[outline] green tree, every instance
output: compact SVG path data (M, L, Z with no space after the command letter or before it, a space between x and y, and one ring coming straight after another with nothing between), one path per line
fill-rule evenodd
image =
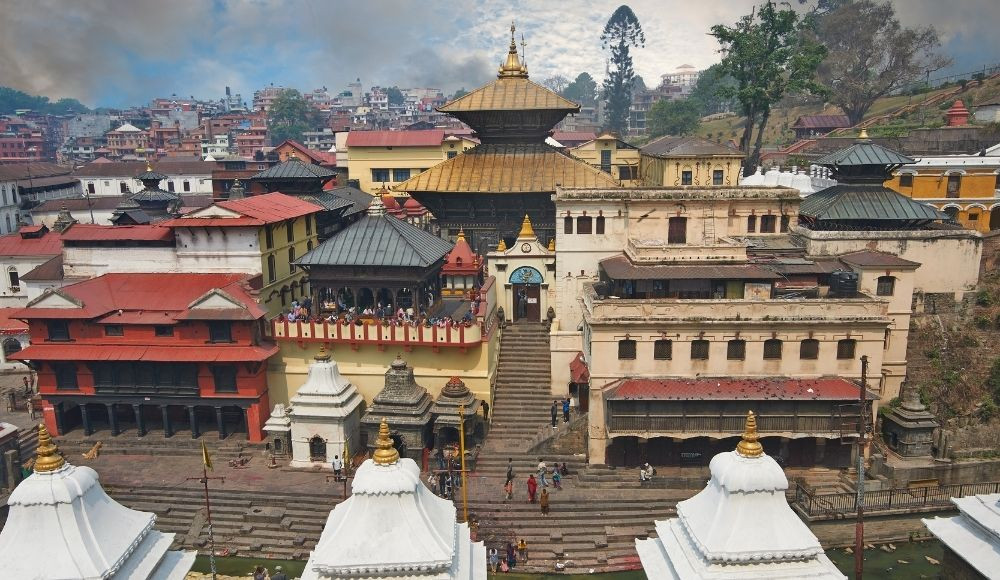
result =
M918 28L904 28L897 19L893 4L862 0L855 2L844 2L817 18L816 38L827 47L828 55L818 69L820 81L830 89L830 101L839 106L848 116L853 124L860 122L876 100L924 78L927 73L936 71L950 64L950 59L935 52L941 45L934 27Z
M586 72L582 72L572 82L567 85L561 93L564 97L585 106L595 106L597 97L597 83L590 74Z
M457 90L456 90L454 94L452 95L451 100L454 100L459 98L469 93L468 92L464 87L461 88Z
M272 144L277 145L287 139L302 141L302 133L314 129L317 123L317 113L297 89L285 89L274 100L269 111L268 124Z
M724 92L730 91L735 88L736 84L735 80L721 69L721 65L715 64L701 73L695 86L688 98L697 103L702 116L718 113L731 111L736 105L733 97L723 95Z
M397 86L393 86L386 89L387 96L389 105L395 105L399 106L404 104L405 98L401 90Z
M736 85L720 93L736 99L745 118L743 133L740 140L740 148L748 155L743 169L746 175L753 173L759 162L764 133L770 118L772 106L788 95L807 93L824 94L826 90L815 81L816 69L826 55L825 47L811 39L806 33L812 23L810 18L802 19L790 8L780 10L769 0L741 19L734 26L716 25L711 28L711 34L719 41L723 55L721 70L735 79ZM750 145L756 131L756 140Z
M611 50L611 69L603 84L607 118L606 124L607 128L620 134L625 132L632 100L632 91L635 74L630 49L644 46L645 38L639 22L633 11L626 5L621 5L613 14L604 27L601 38L603 48Z
M664 100L656 102L650 109L646 116L647 122L647 128L651 137L658 137L664 135L674 135L678 136L692 134L698 130L701 116L698 103L692 99L674 100Z
M59 115L66 114L91 112L88 108L75 99L69 98L63 98L51 103L48 97L31 95L22 91L7 87L0 87L0 114L12 114L19 109L30 109L39 113Z

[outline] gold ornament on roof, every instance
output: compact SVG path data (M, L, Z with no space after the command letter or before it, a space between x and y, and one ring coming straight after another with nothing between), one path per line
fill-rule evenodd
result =
M858 139L869 139L869 136L866 128L862 128L859 134Z
M553 238L549 240L549 241L547 249L548 251L553 252L555 251L555 239Z
M520 232L517 238L535 238L536 236L531 222L528 214L525 214L522 224Z
M321 344L320 348L317 354L315 355L314 360L319 361L329 361L331 357L329 353L326 348L326 344Z
M374 462L379 465L391 465L397 463L399 459L399 452L394 448L392 440L390 437L389 427L384 417L380 425L378 435L376 442L376 449L373 455Z
M65 463L64 459L59 453L58 447L54 444L44 424L39 424L38 431L38 443L36 459L34 465L34 472L39 473L55 471L63 467Z
M527 69L520 61L515 38L515 25L512 21L510 29L511 31L511 39L507 56L505 61L500 67L498 73L498 78L528 78Z
M497 252L504 252L508 249L507 248L505 241L503 238L501 238L497 247Z
M458 234L456 242L459 241L465 241L466 239L465 240L464 228L460 228L460 230Z
M149 160L147 160L146 165L146 171L148 172L152 172L152 169L151 164Z
M736 452L743 457L752 458L760 457L763 453L763 448L759 441L759 437L757 432L756 419L753 411L748 411L745 425L745 429L740 442L736 448Z

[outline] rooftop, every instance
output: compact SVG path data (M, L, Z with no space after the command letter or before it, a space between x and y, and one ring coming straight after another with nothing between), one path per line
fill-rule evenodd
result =
M640 148L641 153L652 156L669 158L676 157L732 156L741 158L745 155L739 151L723 145L717 144L696 136L671 136L667 135L654 140Z
M790 128L800 128L807 129L816 128L826 129L829 128L842 128L851 126L848 115L807 115L805 116L800 116Z
M276 180L299 179L325 179L335 176L336 172L321 166L309 163L305 163L295 158L293 158L277 164L251 177L250 180Z
M289 196L279 192L274 192L235 200L220 201L212 206L196 210L180 217L163 222L163 227L251 227L280 222L323 211L323 206L293 196Z
M79 178L96 177L110 177L133 178L146 171L147 164L143 162L131 162L95 161L74 169L72 175ZM162 161L149 163L154 172L162 174L168 177L199 176L208 176L219 166L214 162L184 160L186 161Z
M63 241L72 242L101 241L168 241L173 239L173 232L170 228L159 225L105 226L107 225L83 224L76 223L62 234Z
M431 130L381 131L349 131L345 145L349 147L431 147L440 146L445 137L445 131L441 129Z
M779 377L742 378L736 379L727 377L693 379L675 378L625 378L605 385L608 400L803 400L858 400L860 386L846 379L837 377L824 377L812 379L798 379ZM878 399L875 395L868 393L868 399Z
M399 219L384 214L380 215L367 215L336 234L302 257L295 263L304 266L386 266L427 268L442 260L453 246L450 242Z
M62 238L59 233L46 230L44 234L27 236L19 232L0 236L0 256L53 256L62 253Z
M799 214L807 218L824 221L882 221L923 222L948 219L946 215L932 207L907 197L885 187L879 183L870 184L839 184L812 194L803 199L799 209Z
M581 200L612 200L653 201L668 200L672 201L738 199L765 199L797 201L801 199L798 190L786 187L746 187L742 186L716 187L695 186L610 188L602 187L583 187L566 185L556 188L556 201Z

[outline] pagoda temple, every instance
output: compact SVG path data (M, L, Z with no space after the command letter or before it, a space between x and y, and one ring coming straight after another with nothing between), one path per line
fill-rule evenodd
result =
M154 171L148 163L145 171L134 178L143 184L143 189L124 198L113 213L112 221L117 225L127 223L122 221L123 216L130 216L134 220L137 216L139 222L146 223L171 217L179 211L181 204L181 198L175 193L161 189L158 184L163 180L168 179L167 175Z
M474 396L462 380L457 376L451 378L445 386L431 408L434 423L433 424L435 447L441 448L448 444L459 443L459 429L463 430L465 435L465 446L469 448L483 440L485 436L485 427L483 419L479 412L484 402Z
M48 580L80 579L93 580L111 578L118 580L183 580L194 563L195 552L181 552L168 550L175 536L155 530L156 514L129 509L111 499L101 487L97 473L89 467L70 465L60 454L44 425L39 425L37 454L32 475L19 484L7 501L10 511L6 524L0 532L0 560L5 578Z
M393 445L388 424L380 421L374 454L359 467L353 479L351 496L336 506L329 516L315 549L311 552L301 580L334 578L458 580L487 580L486 550L483 542L472 542L468 523L456 523L456 509L453 502L435 496L421 481L419 467L412 459L400 457Z
M756 419L752 411L748 413L743 438L734 451L719 453L710 462L711 479L704 490L677 505L677 518L655 522L657 537L635 541L645 575L658 580L700 580L813 579L838 580L846 578L827 557L817 538L788 505L785 495L788 485L787 477L775 460L764 453L756 428Z
M528 70L518 53L512 24L509 50L495 80L440 107L438 111L452 115L474 129L480 144L395 186L396 191L408 193L432 212L445 234L455 236L462 228L477 253L483 254L496 247L501 238L512 246L524 214L529 214L544 243L553 238L555 230L555 210L553 195L557 187L620 187L620 181L546 143L554 126L568 114L580 112L579 105L528 79Z

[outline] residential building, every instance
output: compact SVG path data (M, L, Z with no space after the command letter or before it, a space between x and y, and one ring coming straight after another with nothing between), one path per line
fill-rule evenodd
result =
M650 186L733 186L737 184L740 176L743 152L693 136L680 137L664 136L652 141L640 148L639 176L643 183Z
M112 116L108 114L102 114L94 113L92 114L83 114L75 115L64 121L65 129L65 137L70 140L77 139L82 137L93 138L103 137L111 128Z
M639 173L640 161L640 152L638 148L622 140L612 133L605 132L596 137L581 144L569 148L568 152L573 156L606 173L619 180L623 186L630 187L642 185Z
M313 131L303 132L304 146L313 151L329 152L336 147L336 134L331 128L327 127L319 131Z
M242 431L252 443L261 441L269 409L265 363L278 347L263 338L266 312L257 305L245 274L118 273L105 275L48 292L32 301L15 315L28 322L31 345L13 356L30 362L37 371L38 391L43 400L44 422L49 431L58 436L79 427L88 436L100 426L108 427L113 437L129 429L141 437L154 428L169 438L184 424L193 438L213 429L219 438Z
M255 91L253 96L252 107L254 112L268 112L274 100L283 92L288 89L281 86L276 86L272 85Z
M70 174L71 168L46 162L0 165L0 189L4 184L11 197L9 205L13 203L13 198L16 193L21 214L18 220L11 216L12 224L3 223L7 231L12 231L18 222L27 221L30 209L48 200L72 198L82 195L80 182Z
M160 161L147 163L138 161L124 162L92 162L74 169L72 173L73 177L79 179L83 189L88 196L120 196L138 191L143 186L135 177L145 171L147 167L165 176L161 185L167 191L185 196L192 195L212 195L212 172L217 166L216 162L165 158Z
M447 135L446 130L434 129L430 130L385 131L352 131L347 134L346 143L348 178L358 181L360 190L373 194L385 187L392 187L413 177L441 162L452 158L477 144L469 138Z
M798 117L790 128L794 130L796 139L806 139L817 136L825 135L837 129L851 127L851 123L847 115L807 115Z
M202 157L209 162L209 157L216 159L224 158L229 155L230 146L228 134L215 135L211 140L201 140L201 149Z
M45 134L41 131L22 124L6 122L0 117L0 162L17 162L40 161L46 159Z
M665 74L661 76L661 81L665 84L677 86L681 87L685 89L685 94L689 94L697 84L697 82L700 76L700 72L694 67L687 64L683 64L677 68L674 72Z
M105 135L107 142L106 146L109 151L108 157L115 159L128 160L145 160L149 153L150 144L149 133L129 123L125 123Z
M975 105L975 118L978 123L993 123L1000 122L1000 97L986 100Z
M0 307L15 307L24 305L33 297L22 282L21 277L29 273L37 267L62 254L61 233L50 231L46 226L35 226L23 226L15 233L0 236L0 290Z

